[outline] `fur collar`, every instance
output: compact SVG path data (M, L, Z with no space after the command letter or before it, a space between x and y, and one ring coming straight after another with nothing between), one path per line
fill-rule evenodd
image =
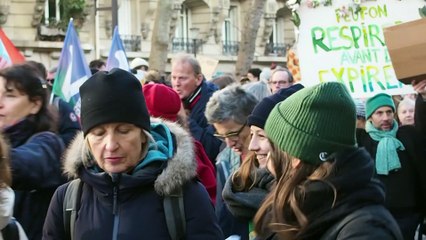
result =
M194 146L193 140L190 134L179 125L176 123L169 122L158 118L151 118L151 123L163 123L168 127L175 137L176 141L176 153L172 158L168 160L168 165L157 178L154 185L155 190L158 194L163 195L169 194L178 187L182 186L187 182L195 177L196 175L197 164L195 159ZM86 167L91 165L90 160L83 153L86 147L84 141L83 133L81 131L71 143L64 155L64 174L70 179L78 178L79 168Z

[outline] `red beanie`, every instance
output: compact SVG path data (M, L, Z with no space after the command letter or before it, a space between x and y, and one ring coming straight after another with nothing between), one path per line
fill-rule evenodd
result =
M162 84L144 84L143 87L143 94L144 94L149 114L154 117L159 117L175 122L177 119L177 115L181 107L181 101L179 96L174 90L167 86Z

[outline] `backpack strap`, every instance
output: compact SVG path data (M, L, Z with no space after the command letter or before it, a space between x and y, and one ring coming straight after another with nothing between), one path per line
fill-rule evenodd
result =
M79 207L79 200L81 197L82 181L79 179L73 179L69 184L66 190L64 199L63 204L63 218L65 234L66 238L70 240L74 240L74 230L75 226L74 226L77 214Z
M168 231L170 236L172 240L179 240L185 238L186 226L186 221L184 207L182 188L178 188L173 192L169 195L165 195L163 202L164 210Z
M20 239L19 235L19 231L17 223L15 218L12 217L7 225L1 231L4 240L18 240Z

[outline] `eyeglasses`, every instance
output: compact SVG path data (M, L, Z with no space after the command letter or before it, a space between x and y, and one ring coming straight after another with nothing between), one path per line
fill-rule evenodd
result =
M284 80L280 80L276 81L269 81L268 83L273 85L280 84L278 85L283 85L288 83L288 81Z
M239 137L240 134L246 125L247 124L243 124L238 130L233 132L229 132L225 134L221 135L223 134L216 134L218 133L213 134L214 136L223 141L224 140L227 138L230 138L234 140Z

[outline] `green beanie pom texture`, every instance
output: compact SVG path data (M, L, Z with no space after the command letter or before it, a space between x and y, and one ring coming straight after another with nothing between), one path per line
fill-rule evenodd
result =
M356 147L356 139L355 135L356 125L356 110L355 105L349 93L343 84L336 82L327 82L303 89L295 93L284 101L276 105L268 117L265 127L265 131L269 138L282 150L286 152L290 155L296 157L305 162L316 165L326 160L328 156L346 149Z
M381 107L388 106L392 108L394 113L395 111L395 105L393 101L391 96L387 94L383 93L380 93L370 98L366 101L366 119L368 119L377 109Z

